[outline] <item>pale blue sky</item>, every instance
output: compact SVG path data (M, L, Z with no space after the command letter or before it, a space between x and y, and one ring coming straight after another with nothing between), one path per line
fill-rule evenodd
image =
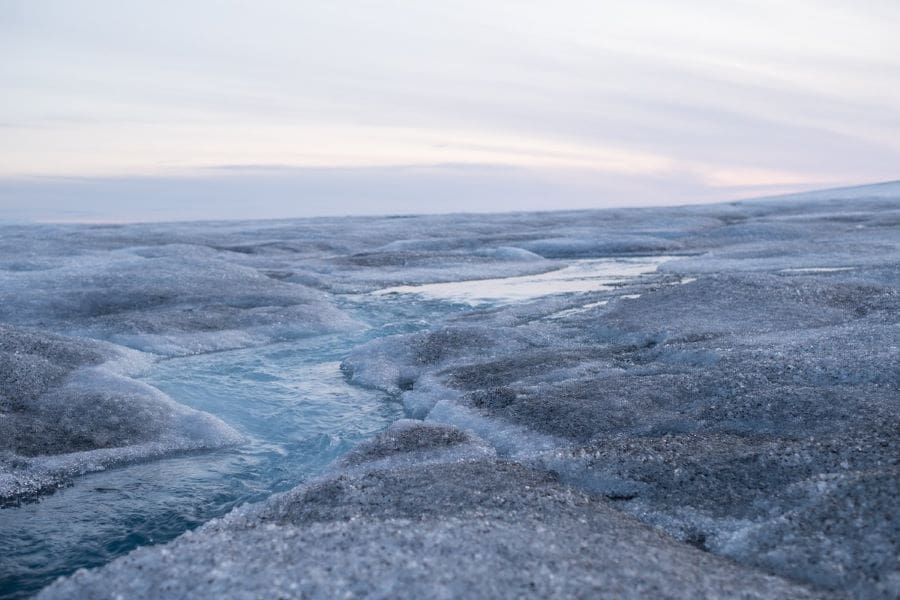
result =
M900 4L894 0L775 0L481 1L257 1L0 0L0 218L116 220L567 208L700 202L900 178Z

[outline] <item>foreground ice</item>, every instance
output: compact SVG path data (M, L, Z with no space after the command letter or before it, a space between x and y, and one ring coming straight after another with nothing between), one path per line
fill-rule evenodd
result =
M238 443L242 438L236 431L215 417L180 405L161 392L127 376L147 365L141 354L100 342L59 336L0 324L0 507L54 488L70 477L120 464L187 450L207 449Z
M346 356L341 367L348 381L393 395L411 418L345 456L324 478L226 516L165 546L141 549L98 570L82 571L45 589L44 597L277 596L370 594L385 596L819 597L830 592L861 597L897 597L900 590L900 273L900 183L766 201L714 206L566 213L99 227L21 227L4 229L2 320L50 337L60 333L92 336L165 355L241 346L368 325L374 332ZM49 459L56 444L81 452L81 442L42 426L40 411L19 411L17 418L35 429L36 458ZM49 359L28 369L55 386L82 385L76 373L105 363ZM646 256L663 257L613 281L569 275L598 265L641 266ZM129 418L121 418L92 443L132 441ZM356 305L356 320L341 308Z
M900 489L900 300L898 290L900 227L896 207L866 213L856 208L851 215L828 213L817 219L815 205L808 207L788 246L754 240L742 247L664 263L666 275L705 274L673 286L663 275L638 287L639 294L593 293L570 309L549 301L468 313L450 319L427 332L377 340L354 351L344 366L358 382L402 394L407 409L431 419L473 428L473 413L505 424L482 432L495 446L524 463L557 474L566 482L609 498L620 508L692 545L823 589L850 590L862 596L900 593L900 513L896 499ZM784 231L788 216L774 212L764 218ZM748 215L736 227L762 233L765 225L747 226ZM836 268L792 267L819 263L856 266ZM509 443L509 425L519 426L524 432ZM557 449L546 449L547 435L559 440ZM726 237L714 229L703 237ZM830 256L840 246L840 260Z
M265 505L236 512L161 549L139 550L99 571L84 571L43 591L40 598L99 597L328 597L568 597L589 595L604 598L688 597L813 598L809 591L682 545L618 512L599 499L560 485L552 475L536 472L512 463L478 456L478 444L469 435L450 429L419 425L389 432L355 454L353 472L336 474L273 499ZM401 461L405 452L421 453L423 446L432 448L432 457L425 465ZM473 445L477 450L468 458L453 449ZM366 458L376 461L370 469L359 468ZM384 461L386 445L397 464ZM442 448L449 456L443 461L433 450Z

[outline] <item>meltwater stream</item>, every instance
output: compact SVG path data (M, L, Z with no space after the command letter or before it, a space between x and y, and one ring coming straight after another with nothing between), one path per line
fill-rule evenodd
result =
M375 337L421 330L449 313L470 309L473 304L503 304L551 294L597 291L655 269L661 258L591 261L546 275L393 289L380 293L343 297L341 306L372 327L366 331L293 340L265 346L160 360L143 379L182 404L213 414L239 430L248 439L244 445L210 452L192 453L112 469L76 478L71 485L33 503L0 510L0 598L28 597L58 577L82 568L101 565L142 545L163 543L243 503L257 501L319 475L329 463L360 441L369 438L403 416L401 404L383 393L350 385L340 371L340 360L353 347Z
M246 444L213 452L187 454L87 475L39 502L0 511L0 591L34 592L57 576L77 568L102 564L140 545L164 542L214 517L222 515L239 503L260 500L276 491L287 489L318 473L337 456L402 416L400 406L380 394L348 385L339 370L339 360L348 340L330 336L269 346L193 356L160 362L145 379L181 403L217 415L248 437Z

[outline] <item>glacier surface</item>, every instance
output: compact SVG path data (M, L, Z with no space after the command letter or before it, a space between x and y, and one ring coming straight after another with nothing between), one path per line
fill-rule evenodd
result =
M195 404L187 389L141 373L194 356L252 357L272 347L312 348L338 344L308 376L327 373L334 405L347 412L368 393L401 408L406 418L358 445L298 485L273 485L262 502L242 506L167 544L143 547L98 569L81 570L46 587L40 597L336 596L421 597L496 596L701 597L898 597L900 579L900 183L763 200L694 207L541 213L95 226L8 226L0 228L0 492L11 516L19 499L32 498L86 473L136 461L162 461L173 453L266 442L267 428L294 428L280 404L248 422L224 402ZM233 363L231 377L242 386L265 388L268 375ZM361 391L350 393L335 382L335 376Z

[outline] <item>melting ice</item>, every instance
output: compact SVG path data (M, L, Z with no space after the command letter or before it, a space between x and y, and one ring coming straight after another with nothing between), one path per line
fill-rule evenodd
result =
M363 593L470 596L493 584L498 595L587 595L590 590L659 590L694 598L714 589L726 596L815 597L833 591L864 597L892 597L900 587L897 490L900 453L900 305L900 188L896 187L716 206L566 213L113 226L0 226L0 597L21 597L43 588L43 598L220 594L344 596Z

